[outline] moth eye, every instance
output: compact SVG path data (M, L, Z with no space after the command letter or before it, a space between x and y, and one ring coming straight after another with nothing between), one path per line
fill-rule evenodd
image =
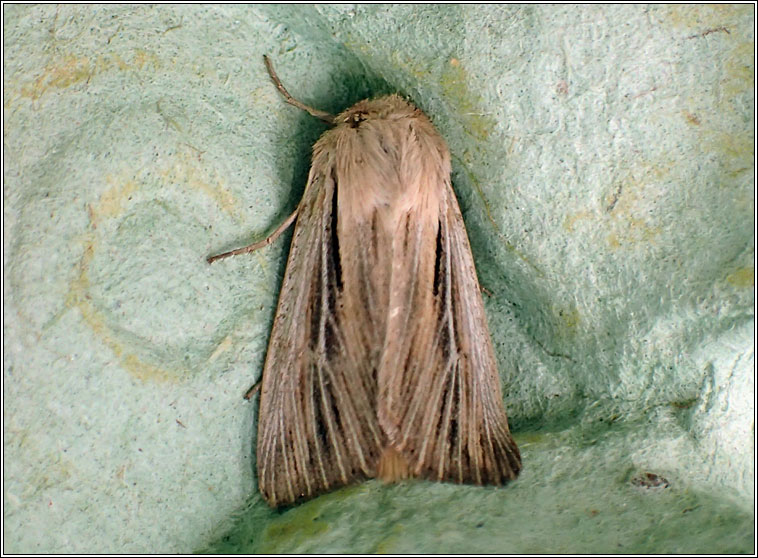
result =
M348 117L348 122L352 128L358 128L361 122L365 121L367 116L365 112L356 112Z

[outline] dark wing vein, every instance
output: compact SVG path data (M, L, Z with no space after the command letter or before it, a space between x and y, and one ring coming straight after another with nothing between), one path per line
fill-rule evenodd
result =
M264 370L259 418L257 459L260 490L272 506L292 503L372 474L381 443L371 387L374 380L364 377L367 367L358 365L354 351L349 350L351 333L345 331L345 317L339 310L341 304L339 254L332 230L336 223L333 215L337 185L328 171L311 176L300 208L281 291Z

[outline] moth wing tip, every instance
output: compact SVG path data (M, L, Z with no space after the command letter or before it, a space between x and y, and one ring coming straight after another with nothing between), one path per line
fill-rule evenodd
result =
M412 476L409 465L405 457L398 451L390 446L384 448L380 457L377 468L377 477L385 483L391 483L410 478Z

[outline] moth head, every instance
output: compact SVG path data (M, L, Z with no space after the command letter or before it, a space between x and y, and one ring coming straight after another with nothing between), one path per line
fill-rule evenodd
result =
M413 105L398 95L395 94L371 100L362 100L340 114L335 119L336 125L346 125L353 128L359 128L362 122L369 120L394 120L411 117L418 117L422 112Z

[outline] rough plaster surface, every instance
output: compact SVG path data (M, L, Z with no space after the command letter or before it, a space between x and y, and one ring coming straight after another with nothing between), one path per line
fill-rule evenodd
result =
M102 6L4 5L3 334L4 552L89 552L296 551L327 552L753 552L754 479L754 17L751 5L731 6ZM282 513L269 511L256 492L253 457L255 405L241 395L259 377L289 237L254 255L206 265L206 255L246 243L274 227L294 208L304 185L310 147L324 126L282 102L264 72L261 54L271 54L286 85L304 102L335 112L364 97L395 90L410 97L432 117L454 154L454 179L478 267L513 428L526 464L520 480L500 490L416 482L387 487L373 481L341 490ZM643 482L648 472L667 482Z

